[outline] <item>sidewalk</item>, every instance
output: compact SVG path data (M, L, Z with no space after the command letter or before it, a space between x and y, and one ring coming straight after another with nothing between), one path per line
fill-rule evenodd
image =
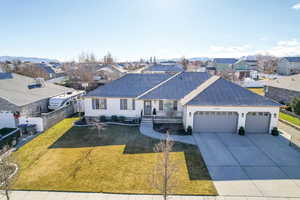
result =
M153 130L153 123L151 122L142 122L140 125L140 132L144 135L149 137L158 139L163 140L161 139L166 139L166 134L163 134ZM194 136L186 136L170 135L170 140L178 142L180 142L195 145L196 145L196 143L193 137Z
M57 192L35 191L11 191L10 194L11 200L161 200L163 199L161 195L133 195L111 194L95 193L73 192ZM226 196L169 196L168 199L171 200L300 200L300 198L281 198L249 197L240 196L240 197L234 196L236 197ZM6 197L0 196L0 200L5 200Z

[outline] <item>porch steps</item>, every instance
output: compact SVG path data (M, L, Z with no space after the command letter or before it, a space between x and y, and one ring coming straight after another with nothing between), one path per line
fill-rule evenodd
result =
M152 118L144 117L143 116L141 123L146 124L152 124L153 123Z

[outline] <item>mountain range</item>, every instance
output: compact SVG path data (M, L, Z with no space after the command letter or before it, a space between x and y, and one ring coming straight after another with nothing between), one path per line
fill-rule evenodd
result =
M25 57L9 56L0 56L0 62L11 61L18 60L24 62L26 61L34 63L39 63L43 62L47 63L52 62L59 62L58 60L54 59L43 58L31 57Z

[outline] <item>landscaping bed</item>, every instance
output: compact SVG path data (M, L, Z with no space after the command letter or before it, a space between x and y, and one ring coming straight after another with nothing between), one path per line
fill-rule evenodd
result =
M72 127L74 121L79 119L75 118L73 119L65 119L13 153L13 158L19 166L19 171L18 176L13 184L13 189L30 190L75 191L118 193L155 194L159 192L149 185L149 176L157 161L157 154L153 150L155 144L159 143L159 140L150 138L142 135L137 127L133 127L110 125L105 125L99 129L95 126L87 127ZM178 162L178 172L176 176L179 184L176 188L176 194L195 195L217 195L215 188L212 182L205 164L199 151L197 146L176 142L170 157Z
M297 126L300 126L300 119L291 115L286 114L282 112L281 111L279 115L280 119L282 119L289 122L290 123L291 123Z
M154 123L153 125L153 129L158 132L166 134L168 131L170 135L188 135L184 129L183 124L176 124L158 123Z

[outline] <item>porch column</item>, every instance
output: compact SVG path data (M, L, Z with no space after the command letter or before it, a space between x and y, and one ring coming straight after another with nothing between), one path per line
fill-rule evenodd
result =
M247 112L241 111L239 112L238 113L238 122L237 131L238 131L240 127L244 127L245 129L246 118Z

